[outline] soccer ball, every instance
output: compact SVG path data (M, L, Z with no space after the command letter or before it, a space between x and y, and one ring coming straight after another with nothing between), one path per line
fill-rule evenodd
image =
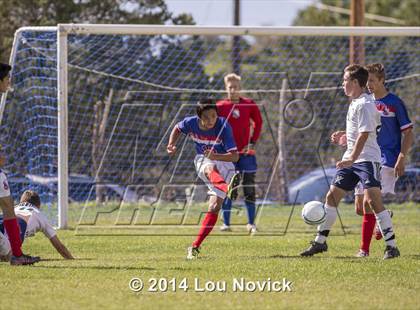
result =
M323 223L326 219L326 211L323 203L318 201L310 201L305 204L302 210L302 217L305 223L309 225L318 225Z

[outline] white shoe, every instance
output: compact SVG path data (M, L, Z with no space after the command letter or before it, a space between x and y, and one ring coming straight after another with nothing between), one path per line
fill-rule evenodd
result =
M359 249L358 253L355 255L356 257L361 258L368 257L369 255L369 253L361 249Z
M192 247L188 247L187 251L187 255L186 259L189 260L197 259L198 257L199 251L200 253L199 248L195 247L194 247L190 246Z
M249 233L256 233L257 231L257 229L255 224L248 224L247 223L246 228Z
M220 227L220 231L224 232L228 232L232 230L231 229L229 225L224 224Z

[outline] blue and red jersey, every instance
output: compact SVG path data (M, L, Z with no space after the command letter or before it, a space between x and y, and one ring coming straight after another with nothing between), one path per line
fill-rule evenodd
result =
M193 116L191 117L187 117L176 125L179 131L191 137L195 145L197 154L204 154L204 150L212 150L214 153L223 154L237 150L234 138L233 139L232 129L228 122L223 117L218 117L215 126L209 130L201 130L199 126L199 120L198 116Z
M393 168L395 165L401 150L401 132L413 127L413 125L409 117L405 106L402 100L394 94L388 93L385 97L375 100L377 108L381 115L381 128L377 140L381 150L382 161L382 165Z

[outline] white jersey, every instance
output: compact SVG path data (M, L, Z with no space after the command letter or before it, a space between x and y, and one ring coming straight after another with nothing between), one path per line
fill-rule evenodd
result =
M25 237L29 237L34 236L37 231L42 231L47 238L50 239L56 235L56 231L49 222L47 218L43 212L39 209L33 205L29 203L21 203L14 207L16 216L24 220L27 224L26 232L25 233Z
M377 130L379 130L381 123L380 118L380 114L377 110L373 96L364 93L357 98L352 100L347 113L346 126L347 149L342 159L348 159L353 151L359 133L365 132L369 133L368 138L360 154L355 163L368 161L373 162L381 162L381 153L380 148L377 142Z

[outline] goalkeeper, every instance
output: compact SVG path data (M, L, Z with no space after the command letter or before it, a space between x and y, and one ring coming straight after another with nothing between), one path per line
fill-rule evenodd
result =
M232 128L234 137L240 156L239 160L236 164L236 169L241 173L246 208L247 208L248 218L247 231L254 234L257 230L254 220L256 211L255 200L256 202L255 179L257 168L257 164L254 147L260 135L262 127L262 118L258 107L253 100L244 97L240 97L240 88L241 77L233 73L225 76L224 80L228 98L217 102L218 115L227 119ZM222 208L224 223L220 231L230 231L230 219L232 200L228 198L224 201ZM234 200L237 195L235 191L232 196Z

